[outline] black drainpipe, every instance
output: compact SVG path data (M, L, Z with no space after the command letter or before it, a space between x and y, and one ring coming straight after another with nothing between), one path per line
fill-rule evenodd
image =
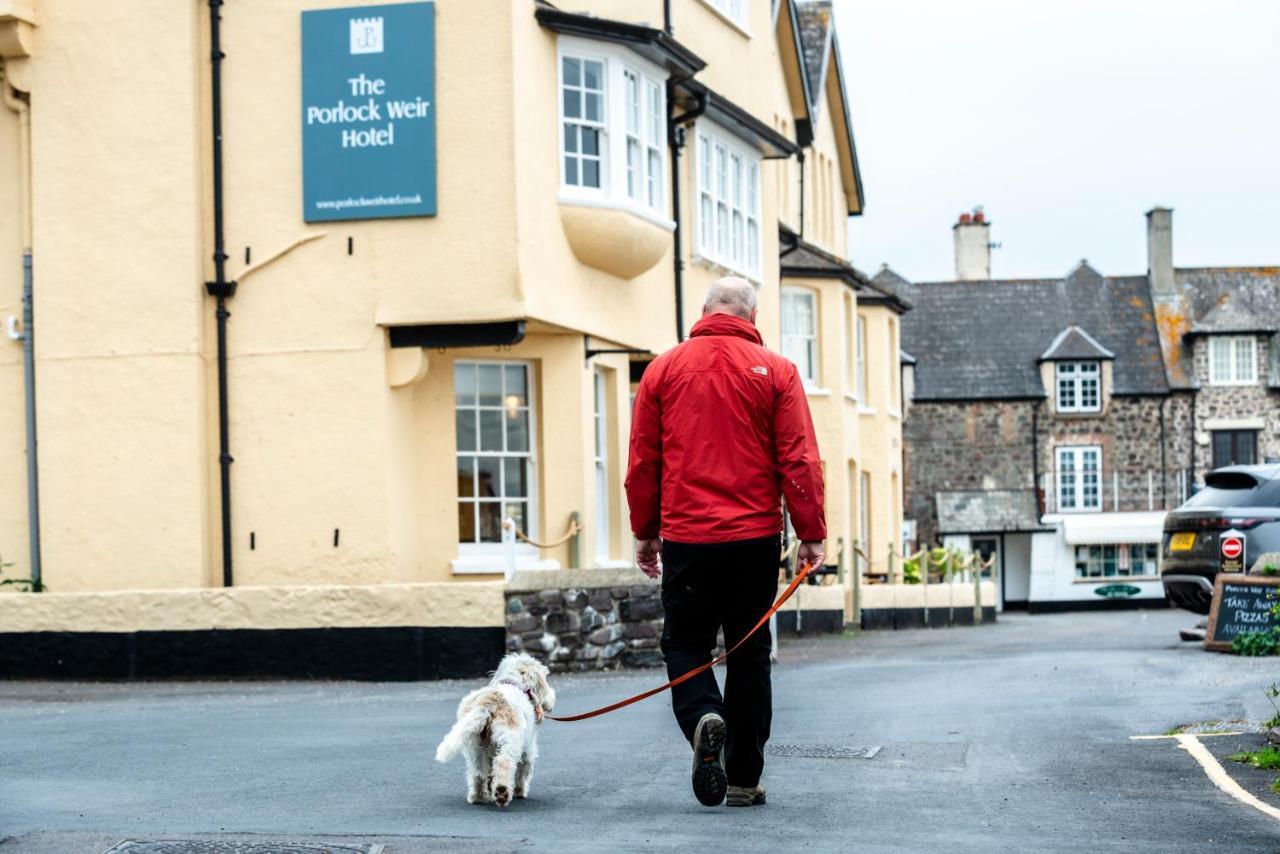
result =
M1038 456L1038 420L1041 401L1037 400L1033 406L1031 425L1031 445L1033 492L1036 501L1037 515L1037 522L1045 513L1044 498L1040 485Z
M686 142L684 125L702 115L706 107L706 95L699 95L696 106L683 114L669 118L669 144L671 155L671 176L672 214L675 225L673 232L673 263L677 341L684 341L683 257L680 194L680 151ZM670 78L667 82L667 100L669 108L674 105L677 81ZM669 33L669 16L667 21Z
M802 147L797 153L799 169L799 214L798 218L799 234L802 240L804 236L805 202L805 161L804 150Z
M208 0L210 24L212 111L212 136L214 216L214 248L215 280L206 284L206 291L216 299L219 448L223 582L225 587L233 586L231 534L231 502L230 467L233 460L229 451L227 363L227 299L234 295L237 284L226 279L224 225L222 152L221 64L224 57L220 45L220 20L219 9L224 0Z
M1186 497L1190 498L1194 490L1195 478L1196 410L1197 395L1194 389L1191 396L1191 403L1189 425L1189 464L1186 493Z

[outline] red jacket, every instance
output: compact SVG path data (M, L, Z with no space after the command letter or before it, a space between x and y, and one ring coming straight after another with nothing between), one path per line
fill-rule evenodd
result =
M719 312L702 318L692 329L690 339L663 354L647 367L634 400L629 464L626 483L633 533L640 539L658 537L684 543L726 542L775 535L782 530L781 495L785 495L795 532L803 542L825 540L823 477L814 429L801 379L791 361L764 348L759 332L750 321Z

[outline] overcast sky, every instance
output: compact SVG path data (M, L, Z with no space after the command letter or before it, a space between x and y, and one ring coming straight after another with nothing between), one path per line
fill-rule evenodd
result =
M1177 266L1280 264L1280 1L1261 0L1077 0L1055 3L1025 0L833 0L867 205L864 215L850 219L850 250L854 264L873 275L884 261L914 281L953 278L952 226L961 212L982 204L992 225L993 277L1060 276L1083 257L1105 275L1140 274L1146 270L1145 211L1157 204L1174 207L1174 261Z

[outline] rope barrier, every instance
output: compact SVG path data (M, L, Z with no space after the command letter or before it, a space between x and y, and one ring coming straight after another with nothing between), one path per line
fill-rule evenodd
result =
M511 519L505 519L502 524L503 528L514 531L515 536L522 541L541 549L547 549L554 548L563 544L584 531L586 527L579 522L571 520L567 531L562 537L547 543L538 542L530 538L517 528Z

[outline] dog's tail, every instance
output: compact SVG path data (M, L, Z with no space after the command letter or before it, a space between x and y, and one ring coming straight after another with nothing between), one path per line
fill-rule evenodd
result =
M489 721L490 715L489 709L482 705L477 703L459 718L450 731L438 745L435 757L438 762L446 763L456 756L462 749L467 739L481 731Z

